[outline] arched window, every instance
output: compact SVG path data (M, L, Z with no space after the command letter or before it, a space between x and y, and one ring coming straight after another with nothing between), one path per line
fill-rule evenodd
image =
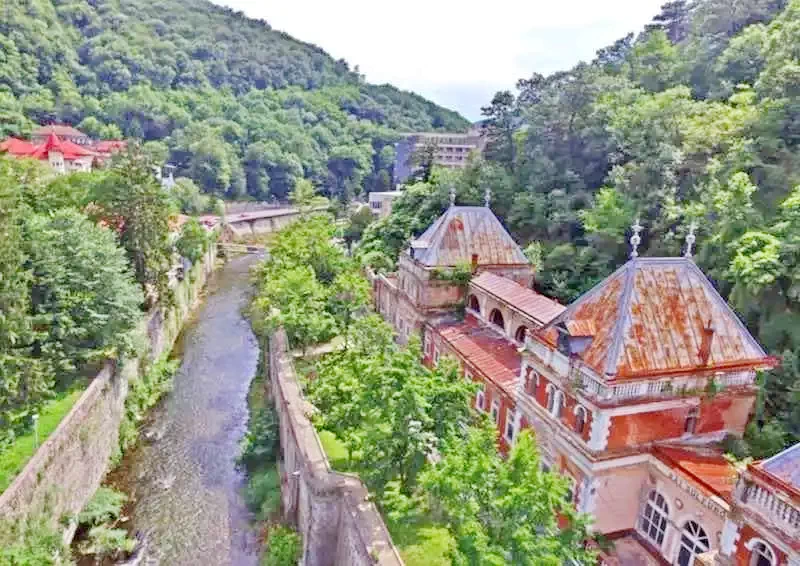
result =
M563 406L563 394L551 384L548 388L547 405L547 409L554 418L558 419L560 418Z
M586 422L587 413L585 408L581 405L577 405L574 410L575 418L575 422L574 427L575 431L579 434L583 433L585 428Z
M775 566L775 556L771 548L764 542L759 540L752 545L751 552L750 566Z
M525 341L526 334L528 329L525 325L520 325L517 329L515 333L515 339L516 341L521 343Z
M505 329L504 320L502 313L497 309L491 310L490 321L491 323L503 330Z
M478 313L480 313L480 307L478 299L475 295L470 295L469 302L469 308L474 311Z
M709 539L705 531L699 524L694 521L688 521L683 527L681 534L681 539L677 562L679 566L693 566L696 556L709 550Z
M696 431L699 412L699 408L691 408L686 418L684 428L685 433L690 434L694 434Z
M642 535L655 545L660 548L664 539L668 522L667 519L669 512L668 506L664 497L653 489L649 494L647 501L640 516L639 529Z

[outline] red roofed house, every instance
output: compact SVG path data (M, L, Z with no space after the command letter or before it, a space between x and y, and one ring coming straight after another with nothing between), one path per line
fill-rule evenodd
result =
M111 157L113 153L125 147L126 142L119 140L101 141L96 143L83 133L70 126L60 125L41 126L34 131L30 142L13 138L8 138L0 144L0 152L19 158L30 158L48 162L55 172L62 174L72 171L91 171L94 165L98 164Z
M593 529L614 541L614 551L602 558L606 565L674 564L692 566L700 555L718 548L731 509L736 473L717 446L727 434L742 435L756 399L755 371L775 365L690 258L634 258L567 308L531 289L533 274L528 260L488 207L451 207L400 256L397 273L373 278L374 296L378 310L394 325L402 342L413 333L422 334L425 363L436 364L443 354L457 359L467 377L482 384L473 406L489 414L497 424L501 451L506 452L522 428L534 429L544 465L570 478L575 506L594 517ZM473 275L467 286L441 275L461 264L470 263ZM464 317L455 313L463 305Z

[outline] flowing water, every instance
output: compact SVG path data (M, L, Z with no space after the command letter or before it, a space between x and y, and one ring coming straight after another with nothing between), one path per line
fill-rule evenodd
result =
M256 371L259 353L258 343L241 311L249 297L248 270L255 260L254 256L235 258L215 273L208 285L207 295L176 346L183 356L180 368L174 379L174 388L153 412L138 447L126 456L110 482L131 495L134 501L128 510L131 530L147 533L148 547L146 563L164 566L217 565L250 566L258 563L258 544L242 494L244 475L236 466L240 440L245 432L248 417L247 396L249 385Z

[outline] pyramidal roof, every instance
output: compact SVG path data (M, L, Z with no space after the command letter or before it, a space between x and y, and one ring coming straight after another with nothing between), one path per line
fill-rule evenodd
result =
M489 207L465 206L451 206L418 238L411 243L413 257L425 266L454 266L461 263L470 263L474 254L478 255L478 265L529 265L529 261L494 214Z
M553 346L557 345L559 331L573 337L590 338L578 356L592 369L610 379L620 379L677 374L684 375L699 371L762 368L774 366L775 360L767 355L707 278L690 258L637 258L630 261L577 300L536 334Z

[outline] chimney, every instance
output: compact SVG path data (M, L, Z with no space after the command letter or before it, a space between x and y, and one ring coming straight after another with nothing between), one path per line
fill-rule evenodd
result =
M700 360L700 365L707 365L710 356L713 339L715 331L711 324L711 320L709 320L706 326L703 327L702 331L703 333L700 347L698 353Z
M479 257L478 254L474 253L471 256L471 262L472 272L475 273L477 269L478 265L478 261Z

